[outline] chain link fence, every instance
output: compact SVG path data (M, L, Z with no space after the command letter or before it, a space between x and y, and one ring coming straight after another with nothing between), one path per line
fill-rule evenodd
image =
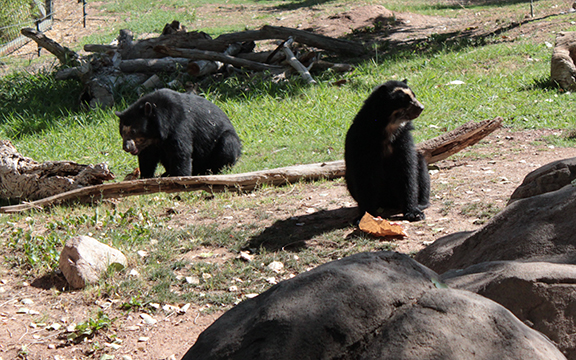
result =
M9 54L26 44L31 40L19 34L21 28L28 27L34 28L39 31L43 32L51 28L54 16L53 5L53 0L31 0L27 1L17 0L4 0L0 12L0 56Z

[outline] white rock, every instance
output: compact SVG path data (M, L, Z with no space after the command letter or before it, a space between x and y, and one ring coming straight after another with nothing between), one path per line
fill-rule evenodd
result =
M30 305L34 303L34 301L30 299L26 298L27 299L22 299L21 302L23 305Z
M192 304L188 303L184 305L177 311L182 314L183 314L187 312L191 305Z
M65 277L72 288L82 288L89 284L98 282L101 274L108 269L111 265L121 269L125 268L127 264L127 259L120 251L102 243L93 238L85 236L76 236L67 241L65 246L60 255L59 263L59 267Z
M153 317L148 314L144 313L143 312L140 316L146 324L151 325L157 323L157 320L153 318Z
M278 273L279 272L284 268L284 264L281 262L276 261L272 261L267 267L271 270Z

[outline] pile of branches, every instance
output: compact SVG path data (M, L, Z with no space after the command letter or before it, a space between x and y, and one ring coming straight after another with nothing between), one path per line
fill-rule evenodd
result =
M92 107L106 108L114 105L114 90L118 85L125 84L147 88L156 88L164 85L156 74L161 72L176 75L184 72L198 78L217 73L233 74L239 72L266 71L280 76L296 72L308 83L315 83L310 71L325 71L329 69L339 72L349 71L353 68L349 64L333 63L319 59L322 52L342 57L351 56L357 57L365 52L364 46L357 42L323 36L306 31L284 27L264 26L258 30L254 30L224 34L212 39L207 33L196 31L187 31L177 20L165 26L161 36L137 41L129 30L122 30L113 45L86 44L84 50L92 54L84 58L80 57L77 53L57 43L31 28L22 29L22 34L36 41L39 45L57 56L61 63L68 67L57 72L56 76L57 80L77 79L85 85L79 101ZM281 43L275 48L267 51L255 52L256 42L263 40L276 40ZM312 50L300 52L298 57L292 49L297 44ZM176 78L167 85L179 85Z

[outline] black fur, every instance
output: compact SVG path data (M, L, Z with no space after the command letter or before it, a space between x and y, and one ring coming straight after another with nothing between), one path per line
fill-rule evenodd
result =
M416 150L410 131L413 127L411 121L420 115L424 108L404 81L388 81L374 90L356 116L347 134L345 146L346 178L347 186L352 196L358 203L361 215L367 212L375 216L383 214L387 215L402 212L407 220L412 221L423 220L425 216L422 210L429 206L430 181L426 161Z
M122 112L116 113L120 120L120 133L123 139L124 150L138 156L141 178L152 178L159 162L165 167L166 173L162 176L180 176L201 175L220 172L224 167L233 165L241 154L241 142L232 124L224 112L211 102L199 96L181 93L167 89L161 89L142 97Z

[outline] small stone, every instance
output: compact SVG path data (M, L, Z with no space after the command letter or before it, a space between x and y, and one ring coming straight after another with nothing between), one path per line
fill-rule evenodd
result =
M22 307L18 309L17 309L16 313L19 314L28 314L30 310L26 308Z
M45 329L48 330L53 330L58 331L62 326L62 325L58 323L54 323L50 325Z
M129 273L129 276L136 276L134 277L140 276L139 272L135 269L131 269Z
M189 277L185 277L185 281L189 284L194 285L199 285L200 283L200 281L198 277L194 276L187 276Z
M238 287L233 285L234 286L230 286L228 290L230 292L236 292L238 291Z
M138 252L137 250L137 254L142 258L146 257L148 256L148 252L143 250L139 250Z
M49 347L47 348L52 350L56 348L57 347L53 344L49 344L48 346Z
M109 347L115 350L117 350L121 348L121 345L114 343L105 343L105 346Z
M161 309L160 308L160 304L156 303L149 303L148 305L153 308L157 310Z
M140 315L144 322L149 325L153 325L158 322L157 321L157 320L153 318L153 317L148 314L144 313L140 314Z
M138 342L146 342L151 338L147 337L139 337L138 340Z
M282 262L274 261L268 265L268 268L273 271L278 273L279 272L284 268L284 264Z
M21 302L23 305L30 305L34 303L34 301L30 299L25 298L27 299L22 299Z
M182 314L183 314L187 312L191 305L192 304L188 303L184 305L177 311Z
M249 252L245 251L241 251L238 257L240 259L249 262L253 260L254 256L255 255L251 255Z
M208 280L208 279L212 278L212 275L208 273L204 273L203 272L202 277L204 280Z

